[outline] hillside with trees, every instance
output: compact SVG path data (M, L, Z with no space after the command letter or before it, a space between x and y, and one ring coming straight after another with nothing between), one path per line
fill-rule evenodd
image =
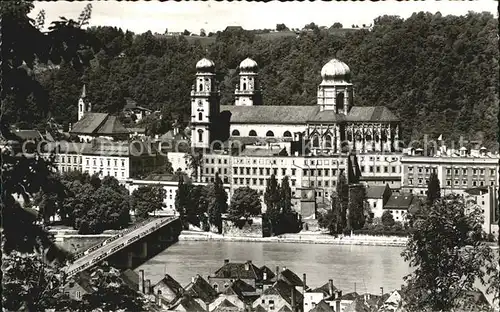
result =
M238 74L237 66L246 56L257 60L265 105L315 105L317 85L321 82L320 70L326 62L335 57L349 65L355 87L355 105L366 106L383 105L391 109L404 120L403 137L406 141L419 138L426 134L436 137L441 134L447 139L457 140L460 134L472 139L482 139L491 145L495 140L497 132L499 60L497 20L489 13L470 13L465 16L445 16L420 12L406 19L393 16L383 16L375 19L371 29L361 28L338 35L325 27L311 27L295 36L277 36L267 37L239 28L229 28L214 35L215 41L208 45L184 36L156 36L150 32L138 35L109 27L94 27L87 30L103 44L103 48L95 54L90 66L78 69L62 64L59 69L49 68L37 74L47 94L47 111L40 111L35 105L20 112L15 110L9 116L14 122L22 120L29 126L43 123L50 115L63 124L76 121L76 105L83 83L87 84L87 92L96 111L119 113L125 103L125 97L133 98L140 105L157 110L189 115L189 98L197 61L204 56L211 58L216 64L223 104L231 104ZM338 30L341 25L334 24L330 28Z

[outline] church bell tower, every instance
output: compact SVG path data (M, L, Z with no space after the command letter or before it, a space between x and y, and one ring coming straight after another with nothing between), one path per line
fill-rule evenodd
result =
M213 128L213 120L218 117L220 112L219 93L217 89L215 78L215 63L208 59L204 58L195 65L197 70L195 83L192 87L191 96L191 144L192 148L201 148L205 149L209 148L211 143L214 139Z
M235 95L235 106L248 106L259 105L261 101L261 94L258 83L257 74L258 65L255 61L249 58L247 58L241 62L239 66L240 72L240 78L239 85L236 86Z
M87 97L86 96L86 87L84 83L82 90L82 92L80 98L78 102L78 120L81 120L85 114L86 112L90 112L91 110L91 104Z

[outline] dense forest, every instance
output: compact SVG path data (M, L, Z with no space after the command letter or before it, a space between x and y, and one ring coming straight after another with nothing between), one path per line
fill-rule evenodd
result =
M470 13L465 16L445 16L420 12L406 19L395 16L383 16L375 19L372 28L346 32L341 35L317 28L296 36L261 37L252 32L236 28L229 28L215 35L215 41L208 45L181 37L158 36L149 32L139 35L109 27L94 27L87 30L103 43L101 51L92 56L91 66L78 71L64 64L57 68L39 68L35 74L47 92L47 106L43 108L28 104L7 104L5 117L26 127L42 124L50 117L65 125L76 120L77 112L76 104L83 84L87 85L87 93L96 111L119 113L129 96L140 105L165 112L189 114L189 98L197 60L206 56L216 63L223 104L231 104L237 79L237 66L246 56L257 60L265 105L315 105L321 67L332 58L339 58L351 68L355 92L355 104L362 106L384 105L394 111L403 121L403 136L404 140L417 139L424 134L436 137L441 133L445 138L457 140L460 134L472 139L482 139L491 146L496 140L498 130L497 121L499 99L498 86L499 76L498 21L489 13Z

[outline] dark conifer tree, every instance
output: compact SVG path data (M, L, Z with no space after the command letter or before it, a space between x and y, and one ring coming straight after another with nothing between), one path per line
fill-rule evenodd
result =
M438 200L441 196L440 187L440 182L438 178L436 173L432 172L430 176L428 185L427 194L427 201L429 205L432 205L437 198Z

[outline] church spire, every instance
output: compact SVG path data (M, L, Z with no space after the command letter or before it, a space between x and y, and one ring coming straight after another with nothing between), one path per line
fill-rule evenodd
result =
M86 85L84 84L82 88L81 98L84 99L82 98L86 98Z

